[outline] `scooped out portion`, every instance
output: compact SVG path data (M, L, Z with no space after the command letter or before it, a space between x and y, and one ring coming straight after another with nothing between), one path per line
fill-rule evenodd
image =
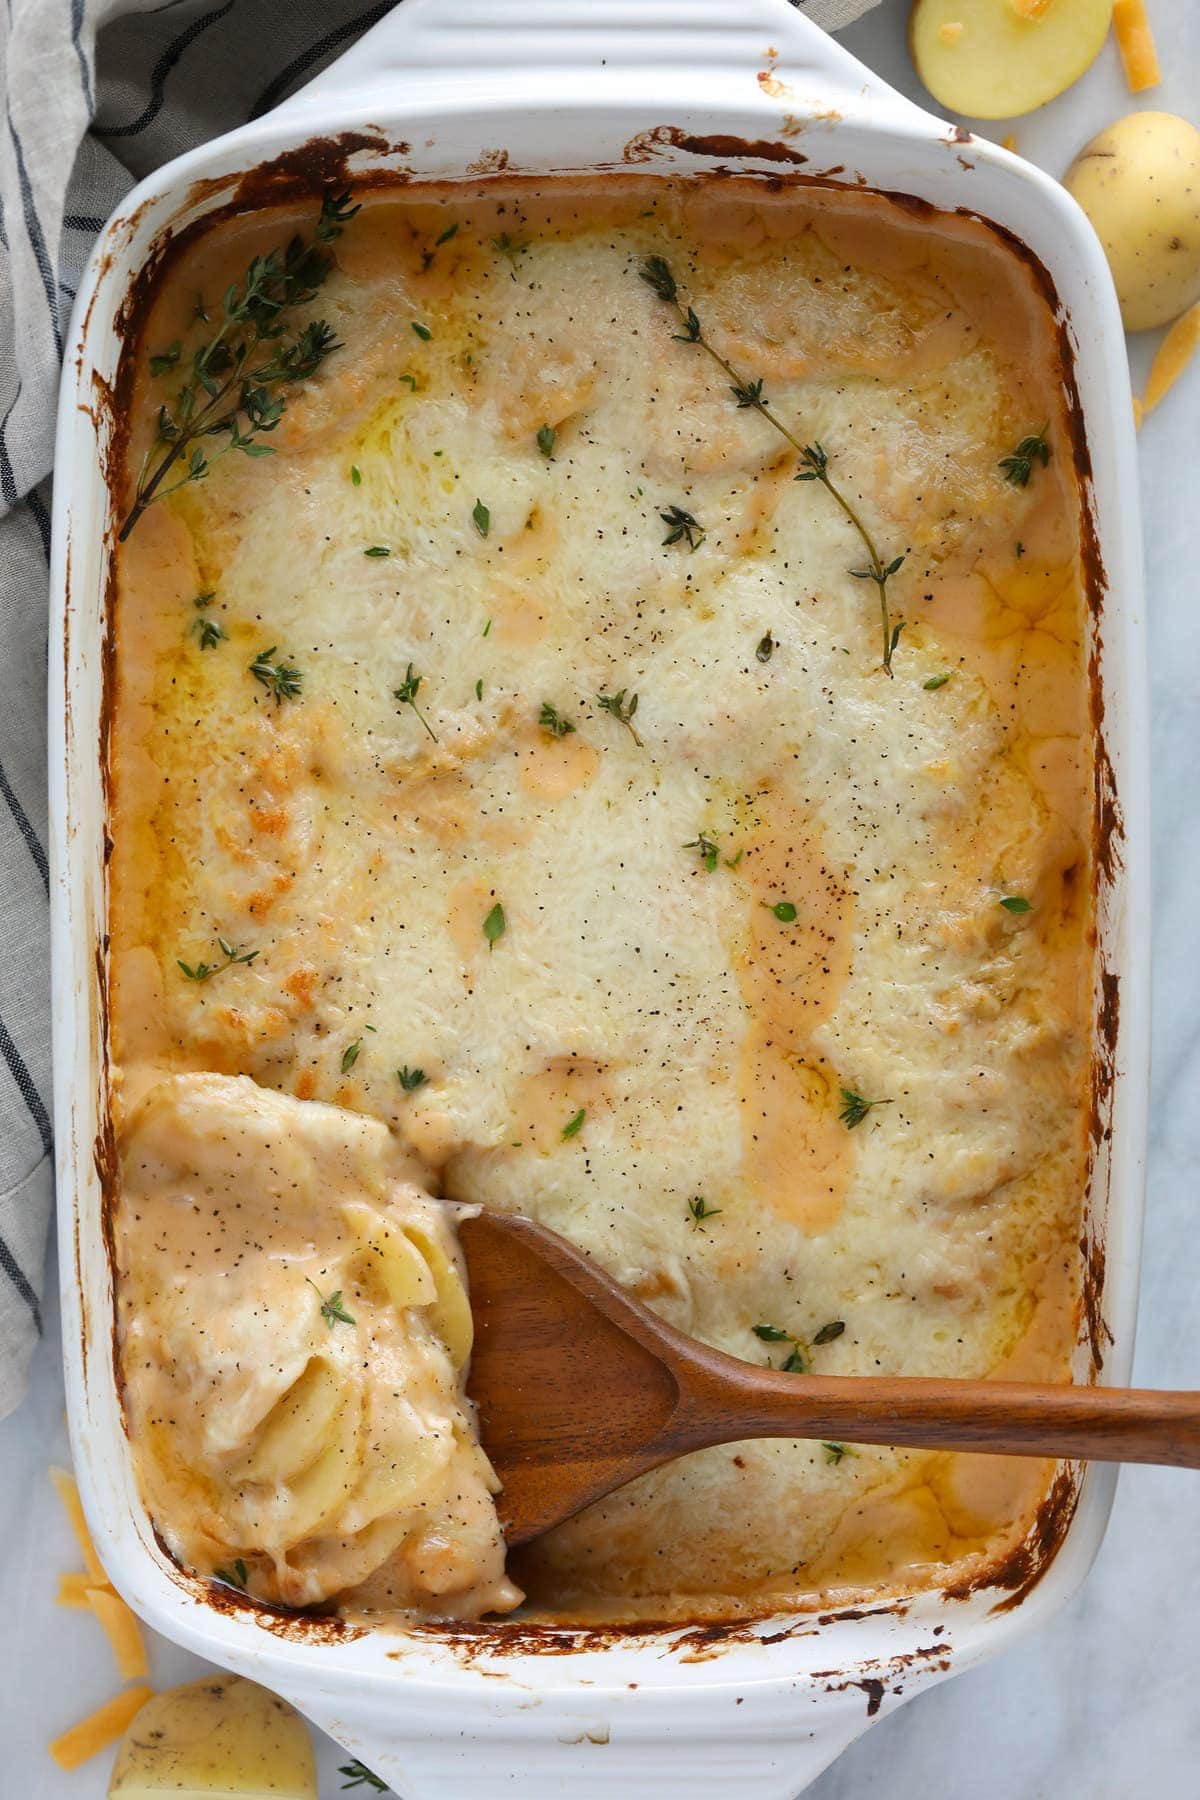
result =
M129 1116L121 1141L122 1187L118 1218L119 1308L128 1413L150 1510L182 1564L266 1601L309 1607L337 1598L342 1611L426 1611L459 1618L512 1609L522 1597L504 1574L504 1547L493 1498L498 1483L478 1443L462 1384L471 1345L471 1315L449 1209L416 1186L409 1158L383 1123L344 1110L265 1090L247 1078L204 1073L176 1075L151 1086Z

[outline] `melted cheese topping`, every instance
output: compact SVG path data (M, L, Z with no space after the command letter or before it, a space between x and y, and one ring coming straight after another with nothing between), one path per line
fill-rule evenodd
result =
M355 1142L353 1114L429 1194L525 1213L567 1235L673 1324L750 1361L799 1356L824 1373L1065 1376L1075 1335L1091 980L1090 743L1079 515L1052 322L1023 265L981 227L810 188L633 179L376 194L337 244L337 267L315 305L345 344L290 403L268 459L232 457L141 519L120 561L113 772L112 1032L120 1113L163 1076L242 1077L220 1087L221 1132L288 1108L287 1131L261 1134L254 1175L276 1196L235 1272L225 1242L196 1237L186 1264L158 1219L171 1194L129 1170L119 1219L126 1378L150 1505L188 1555L194 1461L141 1428L139 1332L167 1339L165 1300L140 1278L130 1182L157 1258L222 1310L250 1267L288 1342L331 1346L303 1279L328 1203L308 1192L291 1219L277 1162L287 1143ZM716 1449L657 1472L522 1553L521 1581L557 1614L729 1613L774 1597L911 1589L980 1568L1026 1530L1051 1473L1044 1464L771 1441ZM806 442L817 441L884 554L905 559L888 586L903 632L888 679L860 541L820 483L796 483L797 455L678 328L636 270L648 253L667 256L712 340ZM216 293L300 220L260 217L227 225L181 255L155 304L147 346L188 337L195 292ZM1005 482L998 460L1044 421L1052 455L1023 488ZM276 704L248 669L270 647L302 672L301 696ZM177 965L217 959L217 935L256 958L195 983ZM190 1355L208 1312L176 1312L170 1354ZM671 505L695 515L704 541L663 544ZM151 419L171 384L140 377L138 415ZM202 652L194 595L226 635ZM638 696L632 731L597 700ZM547 702L575 728L558 738L538 723ZM851 1130L845 1092L880 1102ZM198 1122L188 1149L200 1169L208 1139ZM394 695L411 673L421 714Z

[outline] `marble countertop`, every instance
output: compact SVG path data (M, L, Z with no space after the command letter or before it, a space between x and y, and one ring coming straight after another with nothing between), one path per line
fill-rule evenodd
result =
M1193 1800L1200 1791L1200 1710L1194 1698L1193 1672L1200 1659L1200 1474L1134 1467L1122 1473L1109 1532L1088 1582L1046 1629L980 1668L944 1684L881 1721L808 1790L813 1800L921 1800L948 1794L978 1800L1096 1800ZM1200 599L1192 563L1200 560L1200 360L1141 433L1141 472L1147 557L1154 789L1154 1066L1146 1230L1135 1381L1146 1386L1200 1386L1200 1356L1191 1297L1200 1290L1200 1244L1193 1213L1200 1160L1200 901L1200 785L1188 772L1200 746ZM56 1575L79 1561L46 1475L48 1463L68 1461L54 1304L37 1354L29 1399L0 1429L0 1614L6 1621L0 1701L0 1792L33 1800L102 1800L111 1759L101 1756L71 1777L58 1773L45 1754L46 1741L114 1691L110 1656L93 1622L52 1605ZM1014 126L1019 151L1058 176L1093 131L1133 107L1111 45L1071 93ZM1200 103L1200 7L1192 0L1152 0L1165 81L1143 104L1196 117ZM842 36L843 43L896 87L921 99L905 46L908 0L887 0ZM201 1674L204 1664L161 1640L154 1640L152 1677L163 1686ZM322 1800L340 1794L337 1748L321 1745ZM1156 334L1130 345L1135 381L1141 388ZM1009 125L981 128L1001 137Z

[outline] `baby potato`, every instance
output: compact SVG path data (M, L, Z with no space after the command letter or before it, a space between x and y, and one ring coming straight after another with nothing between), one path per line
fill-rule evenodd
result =
M1040 107L1075 82L1093 62L1108 33L1113 0L914 0L910 21L910 49L919 76L934 98L948 110L988 120L1012 117Z
M1092 139L1072 164L1064 183L1086 213L1100 238L1114 278L1124 323L1130 332L1152 328L1172 320L1200 297L1200 131L1181 117L1159 112L1138 112L1123 117Z

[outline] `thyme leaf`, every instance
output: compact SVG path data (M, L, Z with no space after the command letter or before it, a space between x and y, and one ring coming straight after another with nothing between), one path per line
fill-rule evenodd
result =
M342 1055L340 1065L341 1073L346 1074L351 1070L359 1058L362 1048L362 1039L356 1039L347 1046Z
M343 1790L356 1788L362 1786L369 1786L381 1793L389 1792L387 1784L364 1765L360 1760L356 1759L348 1764L339 1766L338 1773L349 1778L342 1783Z
M178 364L181 352L181 341L177 339L163 351L149 357L150 372L154 376L158 376L168 372Z
M695 849L703 866L708 872L714 872L717 866L719 852L717 842L702 831L696 839L683 844L684 849Z
M1015 915L1026 914L1032 910L1032 904L1026 897L1013 895L1002 898L999 903L1008 913Z
M843 1103L838 1115L839 1121L845 1124L848 1129L852 1130L862 1123L874 1107L891 1104L890 1099L867 1099L850 1089L842 1087L839 1092Z
M536 435L537 447L542 456L548 460L552 457L556 439L556 428L545 423L539 429Z
M498 254L508 259L515 269L516 257L529 247L528 240L515 238L507 232L502 232L489 240L491 244Z
M693 1228L698 1230L706 1228L708 1220L720 1214L722 1209L709 1206L705 1199L701 1196L695 1196L689 1200L687 1204L689 1217Z
M425 1071L419 1067L410 1068L405 1064L396 1073L402 1089L407 1093L414 1092L426 1083L428 1079Z
M472 511L472 521L481 538L486 540L489 534L491 517L489 509L481 499L477 498Z
M485 917L482 929L490 951L494 949L495 944L506 932L506 920L502 904L497 901Z
M193 627L197 634L201 651L205 651L216 647L227 635L219 621L211 617L201 617L193 620Z
M573 1138L580 1132L586 1118L586 1109L580 1108L562 1128L561 1136L564 1141Z
M538 725L556 739L575 732L576 728L573 723L563 717L552 703L543 701L538 718Z

